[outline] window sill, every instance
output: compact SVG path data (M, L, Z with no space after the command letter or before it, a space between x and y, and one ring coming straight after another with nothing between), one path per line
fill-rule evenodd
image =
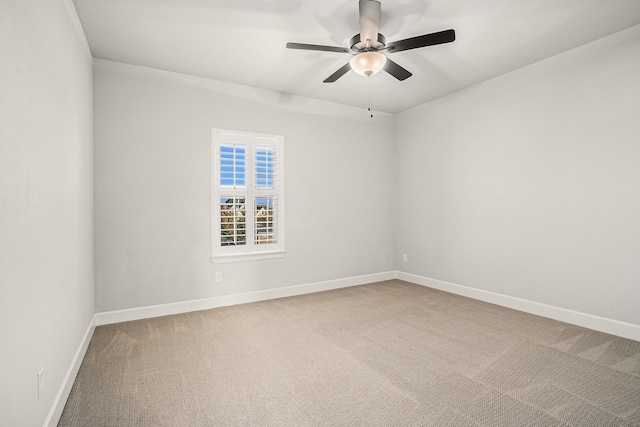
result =
M238 262L251 261L271 259L283 258L285 254L284 250L279 251L274 251L254 253L235 254L219 255L213 256L211 259L212 263L216 264Z

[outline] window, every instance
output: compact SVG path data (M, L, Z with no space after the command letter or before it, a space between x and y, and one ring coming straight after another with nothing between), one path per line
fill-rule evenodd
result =
M213 263L284 257L284 197L283 182L284 160L283 137L213 129L212 134L212 201Z

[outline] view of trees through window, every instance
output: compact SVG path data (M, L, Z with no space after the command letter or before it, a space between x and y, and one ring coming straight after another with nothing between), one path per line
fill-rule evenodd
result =
M221 240L221 246L242 245L246 245L246 238L245 199L235 198L222 198L220 201Z
M246 232L246 204L244 198L235 198L220 198L221 246L245 245L247 241ZM277 199L273 197L256 198L254 204L254 244L277 243L276 224L275 217L277 206Z
M277 235L275 227L275 214L277 207L276 203L277 199L274 197L255 199L255 224L254 228L255 232L255 244L277 243Z

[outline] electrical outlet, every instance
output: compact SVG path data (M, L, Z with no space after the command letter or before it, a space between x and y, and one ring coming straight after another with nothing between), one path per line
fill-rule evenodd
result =
M44 367L42 367L37 374L38 394L38 400L40 400L44 393L44 384L45 386L44 377Z
M217 283L222 282L223 278L222 280L222 272L216 272L215 276L215 280Z
M404 261L402 262L406 262L404 263L408 262L408 258L407 254L403 254L402 260Z

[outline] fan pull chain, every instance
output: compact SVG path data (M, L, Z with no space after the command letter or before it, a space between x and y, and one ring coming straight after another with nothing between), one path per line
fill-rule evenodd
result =
M367 78L368 84L368 110L370 114L370 117L373 118L373 114L371 108L371 103L372 105L371 98L371 86L369 78Z

